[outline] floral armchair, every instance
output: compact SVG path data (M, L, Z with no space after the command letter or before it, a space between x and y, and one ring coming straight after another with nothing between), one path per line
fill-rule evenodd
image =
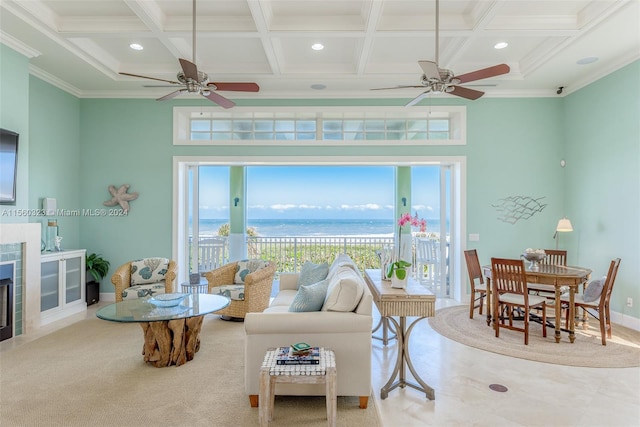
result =
M246 312L262 312L269 306L272 287L277 265L273 262L256 259L251 260L244 260L228 263L223 266L205 273L208 283L208 293L228 296L231 300L230 305L224 309L216 312L226 319L244 319Z
M175 262L166 258L146 258L128 262L120 266L111 277L111 281L115 288L115 299L117 303L126 299L132 299L155 295L161 293L169 293L174 292L174 285L177 267Z

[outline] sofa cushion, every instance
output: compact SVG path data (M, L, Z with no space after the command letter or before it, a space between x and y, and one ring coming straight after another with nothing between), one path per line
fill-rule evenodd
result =
M329 282L326 280L322 280L316 283L299 287L296 295L289 308L289 312L302 312L319 311L322 309L326 295Z
M244 283L246 276L260 269L268 266L268 261L256 259L247 259L238 261L234 283L239 284Z
M310 285L315 284L327 278L327 275L329 271L329 267L328 263L316 264L309 261L306 261L303 265L300 271L300 274L298 278L298 287Z
M131 262L131 278L130 282L132 286L159 282L164 281L168 268L169 260L165 258L146 258L137 260Z
M133 286L126 288L122 291L122 300L150 297L159 294L165 293L165 281L147 284Z
M297 290L280 290L270 304L270 308L271 307L283 306L288 309L291 304L297 293Z
M354 310L358 305L364 292L364 285L363 280L359 273L353 270L352 266L345 265L337 267L331 279L328 278L329 284L322 311L334 311L349 312Z
M331 280L335 274L340 268L344 267L348 267L352 269L359 274L358 268L349 256L345 254L339 254L336 258L331 265L328 272L327 279Z
M245 300L244 288L244 284L233 284L229 285L215 286L210 290L210 294L226 296L232 300L241 301Z

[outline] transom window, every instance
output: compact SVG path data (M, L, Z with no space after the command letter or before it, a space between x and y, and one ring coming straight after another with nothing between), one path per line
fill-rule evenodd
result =
M244 144L267 145L275 141L296 144L336 145L343 144L374 144L392 141L396 143L446 145L459 145L465 143L466 112L465 107L429 107L429 109L397 107L365 108L346 107L314 109L296 109L235 107L232 112L212 108L201 110L190 107L174 107L174 145L195 145Z

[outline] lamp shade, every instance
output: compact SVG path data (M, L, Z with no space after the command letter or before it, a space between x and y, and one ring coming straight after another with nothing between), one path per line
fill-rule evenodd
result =
M573 230L572 224L571 224L570 220L565 217L565 218L560 219L557 225L556 230L558 232L572 232Z

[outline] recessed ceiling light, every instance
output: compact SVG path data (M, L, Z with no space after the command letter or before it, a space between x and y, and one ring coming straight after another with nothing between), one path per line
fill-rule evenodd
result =
M584 65L593 63L599 60L599 58L597 57L586 57L577 61L576 63L580 65Z
M326 88L326 85L322 84L312 84L310 87L313 89L318 90L322 90Z
M129 46L131 49L140 51L141 50L145 49L144 48L143 46L137 43L131 43Z
M508 45L508 43L506 42L498 42L500 43L496 43L494 46L495 49L503 49L507 47Z
M324 45L320 43L314 43L311 47L312 49L317 51L322 50L324 49Z

